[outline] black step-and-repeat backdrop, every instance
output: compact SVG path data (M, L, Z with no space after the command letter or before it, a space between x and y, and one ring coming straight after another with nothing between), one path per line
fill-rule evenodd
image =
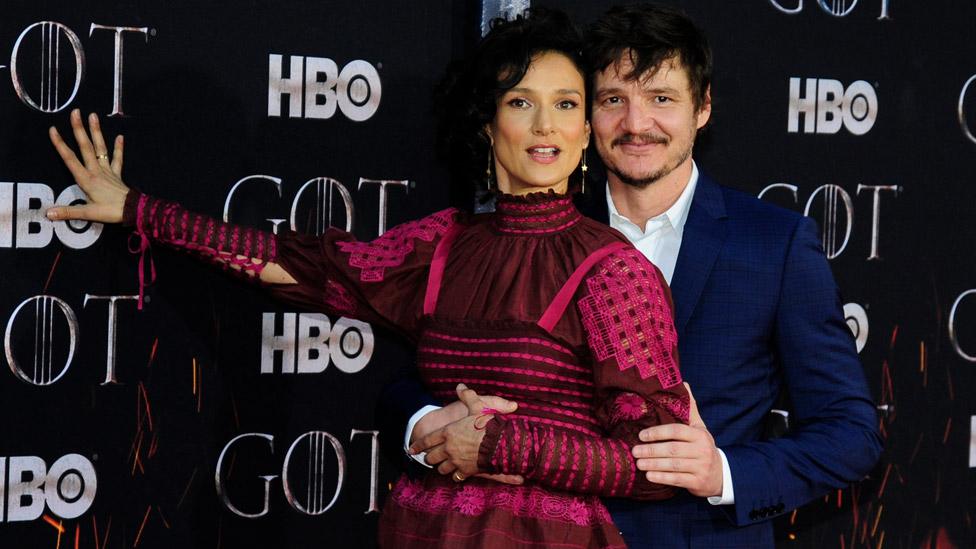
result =
M356 320L282 308L255 289L163 248L153 249L157 280L138 311L138 257L129 253L126 230L84 223L49 223L43 209L83 199L46 139L49 124L65 128L70 108L98 112L108 133L126 135L125 180L142 189L237 223L318 233L328 226L348 227L363 239L449 204L449 184L432 151L431 91L447 63L470 47L482 14L480 2L288 1L227 3L17 1L3 5L0 21L0 300L0 547L372 547L379 509L399 466L395 457L403 433L380 431L374 410L379 393L412 351L391 334ZM845 309L877 405L887 448L884 459L864 482L829 495L779 520L776 531L783 547L972 547L976 538L973 520L976 414L976 250L976 48L971 41L976 5L888 0L717 0L679 3L706 29L716 54L713 123L695 151L700 166L718 180L817 219L846 304ZM587 22L611 3L568 1L554 3Z

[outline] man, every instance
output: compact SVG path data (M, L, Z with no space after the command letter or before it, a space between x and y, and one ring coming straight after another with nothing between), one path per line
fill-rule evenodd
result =
M612 8L591 28L588 43L593 75L592 122L595 145L608 170L607 188L591 194L580 209L624 233L662 272L672 286L682 372L698 404L701 419L689 425L667 425L644 430L633 453L651 481L688 490L664 502L607 500L612 515L631 547L773 547L772 518L866 475L882 450L874 411L851 335L843 319L837 289L811 220L726 188L699 173L691 155L697 132L709 122L711 54L704 36L686 16L669 7L642 5ZM478 453L449 424L465 411L458 404L415 415L407 431L415 450L429 450L428 461L437 464L460 462ZM761 440L766 415L784 390L791 399L793 431L776 440ZM416 410L421 397L400 391L403 410ZM479 398L468 390L465 401Z

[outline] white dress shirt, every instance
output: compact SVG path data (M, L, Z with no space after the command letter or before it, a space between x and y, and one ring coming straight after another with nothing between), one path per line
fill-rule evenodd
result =
M619 213L611 197L608 185L606 192L610 227L619 231L643 254L660 269L666 281L670 284L674 271L682 239L683 232L699 176L697 165L693 162L690 180L681 194L672 206L661 214L647 221L643 229ZM722 450L718 448L723 470L723 486L722 495L707 498L712 505L726 505L735 503L729 464L727 458ZM429 405L421 409L412 416L408 422L404 443L405 451L409 446L410 436L417 422L424 416L439 407ZM411 456L425 466L430 467L424 460L425 454Z

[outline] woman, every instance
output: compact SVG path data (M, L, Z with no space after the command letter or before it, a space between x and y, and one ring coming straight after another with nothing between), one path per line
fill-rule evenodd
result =
M277 235L228 225L185 210L177 204L130 191L120 179L122 144L117 140L112 163L94 115L90 117L91 141L76 111L71 118L83 165L52 127L51 140L91 202L86 206L52 208L48 213L53 220L77 218L132 224L145 249L151 240L192 251L266 285L274 295L296 304L394 326L418 344L418 366L429 389L449 403L459 383L518 402L517 412L503 416L473 404L464 420L480 443L476 469L456 470L446 462L420 479L402 477L387 501L380 524L380 545L392 547L472 546L485 547L618 547L624 544L598 496L658 499L671 496L671 488L649 483L637 469L629 450L643 427L688 419L688 396L680 381L669 292L659 272L617 232L581 216L568 196L570 176L581 170L589 135L579 36L564 14L535 10L511 22L497 22L444 99L455 113L448 139L458 154L488 160L487 171L499 191L494 214L473 215L451 209L396 227L373 242L356 242L350 234L332 229L320 238L292 233ZM478 472L523 475L526 483L517 487L470 476Z

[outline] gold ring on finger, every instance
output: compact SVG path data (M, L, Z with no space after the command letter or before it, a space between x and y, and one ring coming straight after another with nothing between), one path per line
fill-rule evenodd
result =
M96 159L100 160L103 159L107 160L109 157L110 156L106 153L104 154L98 154L96 155Z
M462 482L467 478L461 472L456 470L452 475L452 479L456 482Z

